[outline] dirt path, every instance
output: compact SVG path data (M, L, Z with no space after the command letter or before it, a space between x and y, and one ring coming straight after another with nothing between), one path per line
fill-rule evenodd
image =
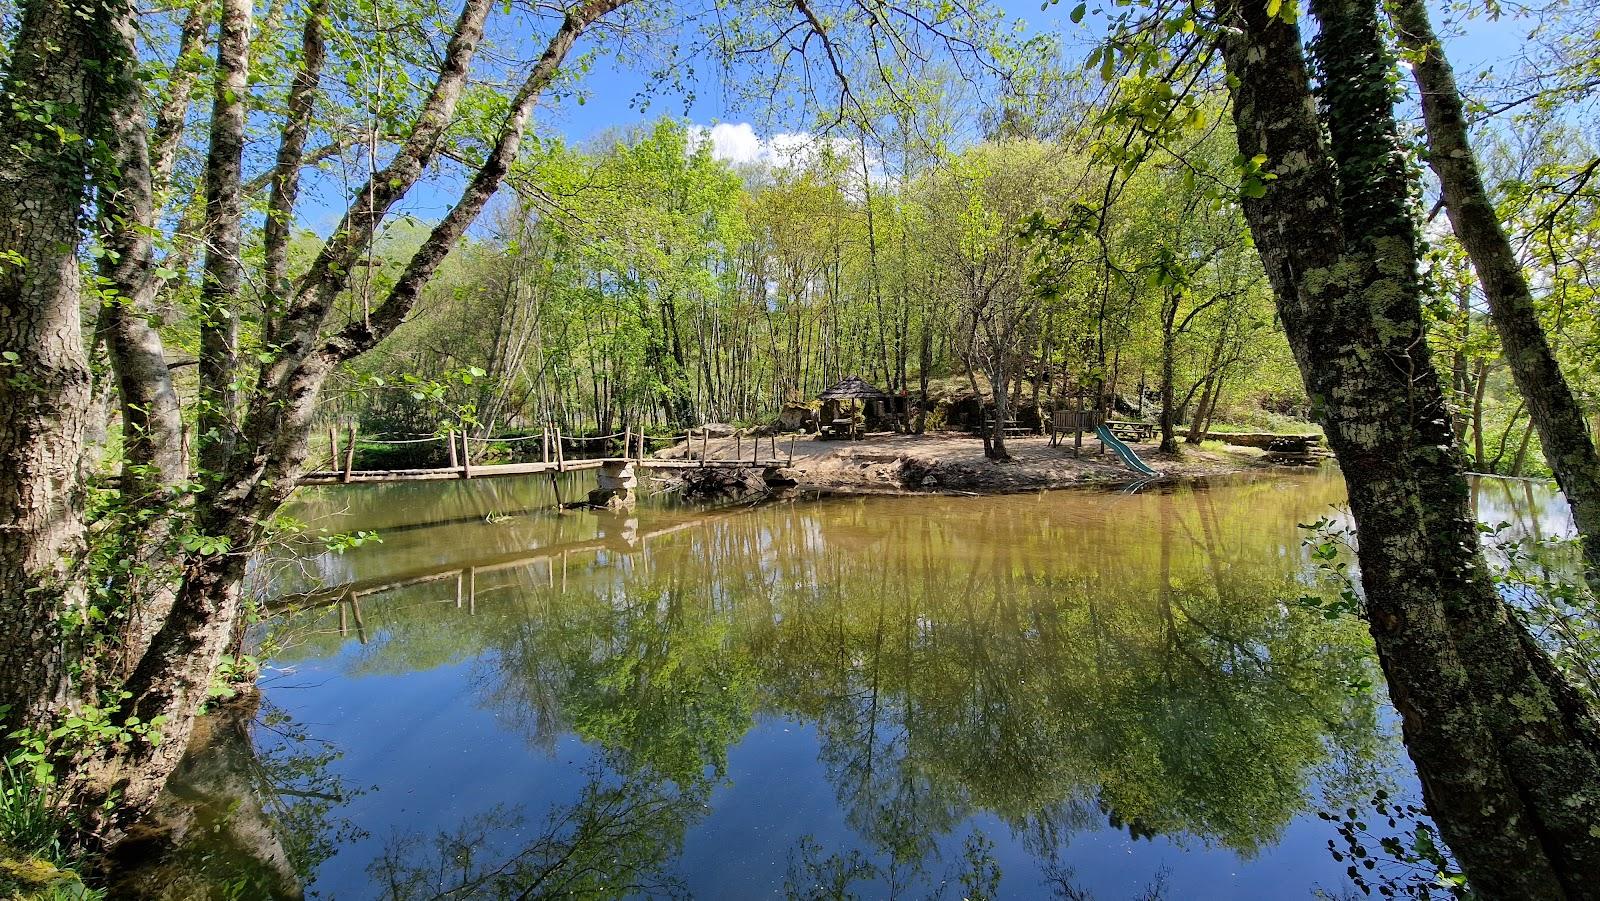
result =
M797 436L793 441L793 464L786 473L803 489L856 491L1014 491L1084 484L1125 482L1140 478L1092 437L1085 437L1081 458L1074 458L1070 439L1062 446L1050 447L1046 437L1010 439L1006 442L1012 461L1000 464L984 459L981 439L952 431L921 436L880 433L858 440L818 440L811 436ZM1263 451L1247 448L1186 447L1180 457L1157 454L1153 443L1129 444L1147 464L1165 476L1218 475L1266 465ZM751 438L711 439L705 447L710 460L752 456ZM777 436L777 459L786 459L790 455L791 436ZM763 460L774 458L769 438L762 437L756 454ZM660 456L685 457L681 444ZM689 454L697 459L702 451L697 442Z

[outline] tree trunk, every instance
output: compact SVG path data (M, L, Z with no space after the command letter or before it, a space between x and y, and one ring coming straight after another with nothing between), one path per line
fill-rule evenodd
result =
M124 61L122 77L107 81L105 127L115 165L98 184L99 220L108 252L101 259L100 273L119 295L120 302L102 305L98 327L108 347L120 400L123 454L119 500L125 513L120 522L119 549L127 565L115 568L105 593L120 600L127 612L119 659L112 664L101 660L103 673L85 673L76 694L86 697L96 679L122 678L140 657L173 603L180 574L170 549L189 495L181 490L189 477L182 411L155 322L159 321L157 301L164 282L153 273L151 229L156 185L169 177L173 154L161 144L176 139L158 130L178 128L164 117L180 120L187 109L188 85L180 80L157 122L154 146L147 131L143 84L129 63L137 57L137 36L131 14L112 24L106 35L118 42L113 59ZM185 26L184 46L198 52L192 16Z
M1006 375L1003 363L997 362L990 371L994 412L993 422L989 430L990 434L985 449L986 456L996 462L1010 460L1004 441L1004 431L1009 412L1007 392L1005 388Z
M919 372L919 409L914 432L919 435L925 433L929 408L930 373L932 366L932 329L929 315L925 309L920 329Z
M1524 470L1531 439L1535 427L1531 420L1524 430L1517 449L1510 472L1512 477L1520 477Z
M1202 391L1184 441L1190 445L1200 445L1206 430L1206 422L1209 417L1215 377L1211 376L1205 379Z
M322 69L325 61L325 40L322 29L327 0L312 0L306 10L302 34L301 59L285 105L286 116L273 169L271 173L267 213L262 227L264 308L268 327L274 324L291 290L288 278L288 256L293 213L300 186L300 174ZM269 333L264 343L271 344L275 336Z
M247 109L249 36L252 16L251 0L223 0L217 45L217 65L205 179L205 233L207 241L200 301L199 405L197 439L201 469L211 478L222 475L235 446L239 402L238 325L241 305L238 296L243 286L241 180Z
M1238 28L1223 39L1240 151L1248 158L1263 154L1275 179L1243 204L1310 396L1344 471L1359 540L1360 571L1370 627L1428 807L1477 891L1491 897L1592 897L1600 883L1600 840L1590 829L1600 817L1600 744L1593 713L1510 614L1488 576L1468 506L1468 492L1441 388L1423 337L1414 225L1407 206L1408 184L1386 80L1390 69L1371 0L1321 0L1315 3L1330 147L1323 139L1297 26L1267 14L1267 0L1245 0L1226 24Z
M1481 469L1485 463L1485 444L1483 432L1483 420L1484 404L1489 368L1487 358L1481 358L1477 363L1471 413L1471 419L1474 441L1474 467Z
M79 260L80 214L87 192L88 154L93 146L106 7L95 6L92 16L66 0L28 0L22 7L4 84L6 100L0 109L0 265L0 601L6 614L7 634L0 655L0 706L10 706L0 736L16 725L41 723L66 698L65 657L58 618L65 608L81 604L85 595L73 572L84 547L82 456L91 399L91 379L81 333ZM55 128L74 140L61 142ZM0 751L11 745L0 738Z
M1398 0L1392 11L1397 33L1412 62L1411 70L1419 90L1429 146L1428 162L1438 177L1452 229L1467 252L1485 294L1513 378L1528 407L1540 437L1542 450L1570 505L1582 540L1590 584L1600 586L1600 461L1580 407L1556 359L1543 328L1526 277L1482 179L1469 134L1468 122L1454 73L1431 26L1423 0Z
M1162 339L1160 385L1161 399L1160 425L1162 438L1159 449L1161 453L1174 454L1178 452L1175 428L1174 346L1175 337L1172 331L1172 314L1168 314ZM1177 300L1173 298L1174 312Z
M246 558L238 553L190 557L185 566L185 576L172 610L124 688L133 694L126 708L145 722L163 722L163 742L136 741L125 747L105 746L97 757L78 769L81 797L91 800L117 798L115 805L94 805L91 826L97 834L114 838L152 806L183 754L199 711L208 694L216 664L233 639L233 625L238 616Z
M1452 411L1457 441L1464 443L1468 424L1467 419L1461 412L1469 385L1469 373L1466 349L1470 333L1471 322L1470 289L1467 285L1457 290L1457 325L1456 345L1452 358L1450 387L1452 394Z

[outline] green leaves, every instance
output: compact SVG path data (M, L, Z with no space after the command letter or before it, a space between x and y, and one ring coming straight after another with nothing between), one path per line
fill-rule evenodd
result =
M210 536L197 533L188 533L179 536L179 542L186 551L204 556L214 556L227 553L231 546L231 540L224 536Z
M1233 164L1239 178L1239 193L1242 198L1253 199L1265 196L1267 189L1267 183L1277 179L1277 175L1262 169L1268 158L1264 155L1259 154L1247 159L1241 154L1234 157Z

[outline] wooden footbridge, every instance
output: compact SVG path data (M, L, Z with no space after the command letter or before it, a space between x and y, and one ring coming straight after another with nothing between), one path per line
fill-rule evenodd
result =
M477 438L453 430L444 435L394 440L367 439L367 444L414 445L442 442L448 451L449 465L442 467L406 469L362 470L354 468L358 433L350 428L342 455L337 430L329 429L329 468L303 473L298 485L319 485L469 479L599 470L614 477L629 478L633 468L672 469L699 468L777 468L793 465L794 437L790 437L786 455L780 455L777 435L751 435L748 455L744 451L745 436L735 431L734 456L716 459L709 458L709 429L690 429L680 434L654 436L630 429L604 436L564 436L558 429L546 427L541 434L504 438ZM504 463L473 463L474 446L495 445L540 441L540 460ZM684 448L684 457L666 458L652 456L647 452L651 441ZM570 445L575 451L598 446L598 455L566 456ZM621 455L607 456L612 442L621 438Z

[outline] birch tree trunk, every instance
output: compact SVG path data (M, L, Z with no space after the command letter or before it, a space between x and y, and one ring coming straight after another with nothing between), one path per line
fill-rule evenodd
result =
M202 471L214 475L222 473L236 444L236 415L240 400L238 362L239 321L240 311L237 296L242 286L241 231L243 210L241 188L247 106L250 32L252 13L250 0L222 0L217 47L217 65L205 179L205 221L206 249L200 299L199 406L197 443Z

